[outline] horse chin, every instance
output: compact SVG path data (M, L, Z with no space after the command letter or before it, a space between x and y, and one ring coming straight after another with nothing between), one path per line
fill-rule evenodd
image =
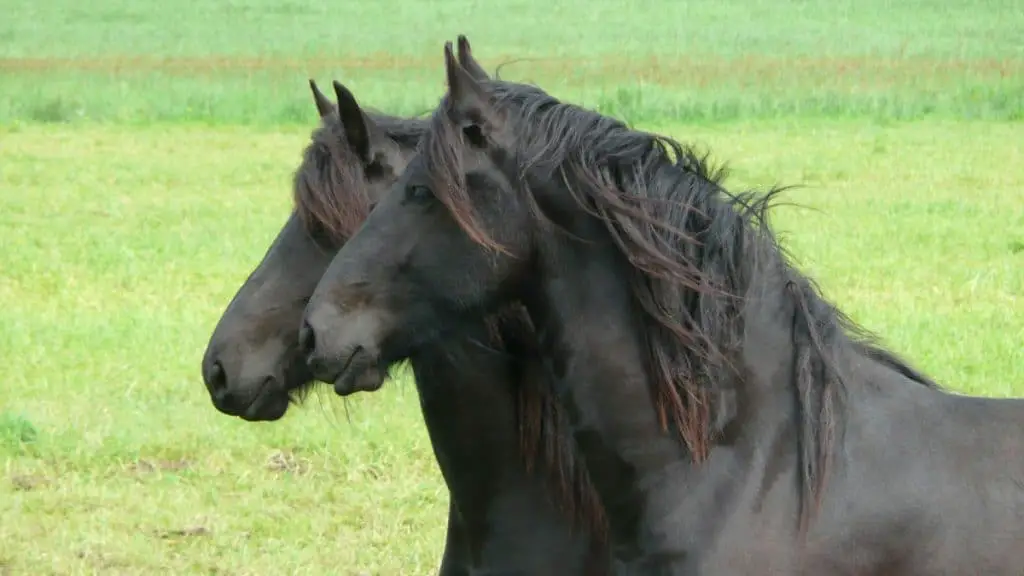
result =
M334 383L334 389L336 394L343 397L351 395L357 392L374 392L382 388L385 378L385 374L381 371L375 368L369 368L358 373L354 373L350 370L340 376Z
M264 391L257 396L247 409L237 415L244 420L251 422L270 421L275 421L281 419L286 413L291 402L288 394L275 386L268 386Z
M358 392L374 392L381 388L386 378L386 371L380 365L379 358L364 348L360 347L355 350L347 363L346 367L333 382L334 389L337 395L345 397Z

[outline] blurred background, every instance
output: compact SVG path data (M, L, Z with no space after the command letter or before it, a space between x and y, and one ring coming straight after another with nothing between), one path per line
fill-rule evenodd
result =
M148 3L106 0L84 4L63 0L29 3L6 0L3 30L3 95L0 99L0 119L56 122L80 119L143 122L191 120L251 123L309 122L308 106L297 78L336 76L369 102L395 113L410 114L431 109L438 98L441 43L460 32L467 34L490 65L504 64L502 76L536 82L568 99L635 121L837 116L907 119L937 116L1010 120L1020 118L1022 91L1021 4L1012 0L968 1L730 1L539 2L532 0L488 2L394 0L386 2L232 1Z

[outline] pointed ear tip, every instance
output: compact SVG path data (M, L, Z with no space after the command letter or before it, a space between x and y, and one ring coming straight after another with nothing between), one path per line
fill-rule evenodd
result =
M350 100L355 100L355 98L351 91L343 84L336 80L335 79L332 83L337 97L340 99L344 98Z

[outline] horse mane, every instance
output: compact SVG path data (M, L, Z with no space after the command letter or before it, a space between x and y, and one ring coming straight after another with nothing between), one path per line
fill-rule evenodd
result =
M336 245L351 237L366 218L374 202L366 186L367 169L347 143L343 125L336 111L323 117L320 126L312 132L310 144L304 149L302 161L293 178L293 195L294 209L305 227L316 238L323 238ZM387 136L406 149L414 149L428 126L426 119L416 118L403 118L367 111L368 115Z
M696 462L706 459L719 431L715 418L720 395L743 378L738 369L744 338L744 306L749 291L776 287L787 294L791 305L795 370L793 385L797 405L803 501L808 502L800 524L818 503L851 370L846 360L850 350L886 365L928 387L935 384L874 343L868 333L825 300L814 283L790 265L788 255L769 227L767 214L783 188L733 193L722 187L728 171L710 166L707 156L668 137L632 130L623 122L555 99L536 87L496 80L479 82L490 98L498 122L506 122L514 149L501 152L514 162L524 199L537 218L539 204L526 180L562 182L582 209L601 222L629 267L632 299L645 324L642 334L653 404L663 430L673 428ZM435 192L469 236L482 245L503 251L479 224L466 185L460 154L464 136L448 115L448 95L431 117L431 127L419 146Z
M600 544L606 536L606 519L586 469L576 456L577 451L563 409L549 386L544 385L546 374L537 373L538 362L518 362L516 397L520 452L528 472L533 473L540 466L556 503L576 525L587 527ZM309 233L339 245L352 236L368 215L374 203L367 190L365 167L348 145L340 118L336 112L323 117L322 124L311 134L311 142L304 151L302 163L295 173L293 193L295 210ZM538 358L536 333L525 310L515 304L487 319L489 341L476 343L494 352L522 359ZM384 132L404 149L414 149L427 129L427 119L397 117L371 112L370 117Z
M607 519L587 469L577 456L578 451L566 413L550 385L550 375L545 371L536 330L526 309L519 303L511 303L487 319L492 349L504 353L517 360L517 420L519 428L521 453L528 473L534 472L538 461L543 463L546 479L562 512L578 526L587 527L597 544L607 543Z

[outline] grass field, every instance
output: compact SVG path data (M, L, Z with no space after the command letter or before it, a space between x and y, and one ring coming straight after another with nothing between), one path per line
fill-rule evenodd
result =
M309 75L346 81L364 100L397 113L418 113L435 105L441 77L441 43L466 32L489 68L507 62L501 73L507 78L534 81L564 97L634 121L659 122L666 118L693 121L786 117L975 118L1003 120L1024 118L1024 10L1018 0L857 0L689 0L635 0L628 5L610 0L585 2L410 0L379 2L312 2L296 0L138 3L132 0L99 0L84 6L74 0L0 0L0 120L27 119L44 123L93 119L148 123L158 119L254 124L305 123L310 115L302 81Z
M800 184L774 219L800 263L845 310L942 383L963 393L1024 397L1024 42L1024 11L1017 2L766 2L638 2L639 9L619 16L613 3L599 1L541 12L538 0L492 3L442 1L375 3L246 2L141 4L117 0L90 3L0 1L0 359L6 370L0 401L0 574L428 574L437 564L443 540L446 496L419 417L415 391L407 380L343 403L325 391L277 424L248 424L215 412L200 381L199 362L210 332L228 300L261 256L289 211L289 181L315 116L304 79L343 79L363 102L394 112L427 111L440 95L442 42L466 31L487 67L527 55L535 60L508 65L506 77L535 80L555 93L708 148L734 166L734 185Z

